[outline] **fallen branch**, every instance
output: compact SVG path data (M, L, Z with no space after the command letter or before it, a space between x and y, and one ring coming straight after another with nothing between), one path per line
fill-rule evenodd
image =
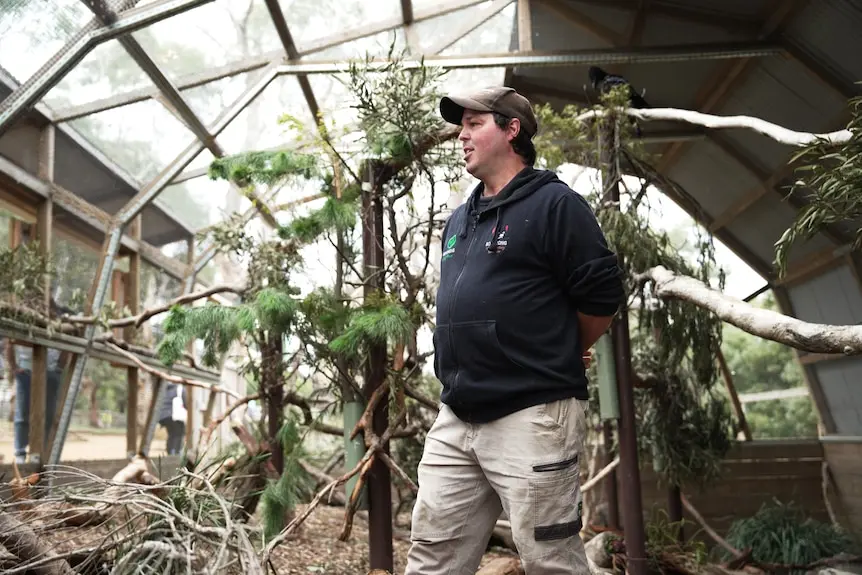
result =
M702 516L690 502L684 494L680 495L682 504L686 509L712 539L719 545L726 550L737 559L742 559L745 555L741 552L732 546L711 527L706 522Z
M0 544L25 563L32 560L56 557L50 546L42 542L35 534L32 529L10 514L0 510ZM57 557L55 561L36 567L32 567L32 571L40 575L76 575L66 560Z
M741 115L731 116L719 116L695 111L672 108L637 109L627 108L615 110L629 116L646 121L678 121L713 129L746 129L754 131L770 138L781 144L802 147L821 141L834 145L846 143L852 138L852 132L846 129L825 133L818 134L791 130L759 118ZM581 121L603 117L608 113L608 109L599 109L582 113L576 118Z
M653 281L655 296L664 299L674 298L687 301L714 313L721 319L752 335L812 353L842 353L848 355L862 354L862 325L833 325L809 323L769 310L759 308L727 295L693 278L675 274L662 266L657 266L635 277L636 281L643 283Z
M620 463L620 457L616 456L613 460L594 476L587 481L579 488L582 493L589 491L616 468Z

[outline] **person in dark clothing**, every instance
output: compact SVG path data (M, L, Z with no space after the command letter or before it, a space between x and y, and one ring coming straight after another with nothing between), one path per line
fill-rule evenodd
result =
M166 450L168 455L176 455L181 453L184 444L187 411L185 394L179 385L169 382L164 382L165 388L159 412L159 424L167 430L167 441Z
M419 493L413 510L411 538L406 574L475 573L502 510L511 522L513 538L527 575L590 574L580 530L582 526L579 474L586 428L587 379L585 362L590 348L609 327L624 297L621 271L588 203L549 171L534 169L536 152L531 139L539 129L529 101L509 87L484 89L467 97L443 97L439 110L446 121L463 126L459 135L467 171L480 181L466 202L454 210L444 227L434 346L434 372L443 385L440 411L426 439L418 471Z

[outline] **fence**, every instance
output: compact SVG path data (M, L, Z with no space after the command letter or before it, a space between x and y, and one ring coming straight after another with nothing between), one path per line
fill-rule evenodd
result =
M736 443L726 457L722 477L703 491L693 487L683 487L682 491L710 526L723 535L734 520L752 516L765 504L777 500L783 503L793 503L815 519L829 522L829 517L823 497L822 482L822 467L824 448L818 440L768 440ZM647 465L641 468L643 507L648 513L655 507L668 509L668 488L659 483L657 476ZM696 526L695 519L685 512L685 520ZM862 470L862 462L857 466Z

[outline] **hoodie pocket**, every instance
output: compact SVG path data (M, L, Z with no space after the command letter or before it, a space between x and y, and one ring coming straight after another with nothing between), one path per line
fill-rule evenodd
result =
M459 380L471 384L480 383L495 384L523 371L523 367L511 359L509 355L499 341L495 321L477 321L452 324L451 329L452 345L457 352L458 360L458 368L462 375Z

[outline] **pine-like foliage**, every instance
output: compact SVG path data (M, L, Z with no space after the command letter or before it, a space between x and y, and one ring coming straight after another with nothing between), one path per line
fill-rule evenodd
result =
M216 304L208 304L198 307L173 306L163 325L166 334L157 348L161 361L170 366L180 359L191 341L202 340L204 344L203 363L209 367L218 367L220 359L229 349L232 344L244 336L249 336L262 330L277 333L287 333L296 313L298 304L290 295L273 288L264 288L256 293L253 299L235 306L224 306Z
M288 416L279 432L279 441L283 448L284 458L284 471L278 480L269 480L261 496L262 512L261 516L264 540L272 538L284 527L286 519L291 516L297 505L312 493L314 486L314 481L299 464L300 459L307 455L303 447L303 434L294 416Z

